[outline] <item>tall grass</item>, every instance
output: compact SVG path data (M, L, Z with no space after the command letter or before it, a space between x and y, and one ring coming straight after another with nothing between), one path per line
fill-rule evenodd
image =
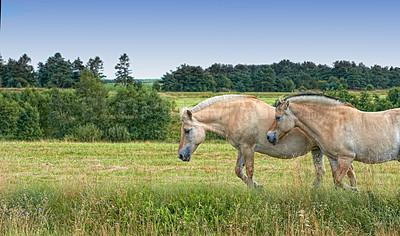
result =
M156 142L143 142L119 144L104 143L41 142L14 142L0 143L0 234L7 235L161 235L321 235L385 234L400 235L400 183L398 173L400 163L396 162L373 166L355 163L355 167L361 192L345 191L334 188L328 172L319 189L314 190L311 185L314 174L310 156L289 160L280 160L257 154L255 179L263 185L263 189L249 189L234 175L235 151L229 144L213 143L204 143L189 163L180 162L176 155L176 144Z

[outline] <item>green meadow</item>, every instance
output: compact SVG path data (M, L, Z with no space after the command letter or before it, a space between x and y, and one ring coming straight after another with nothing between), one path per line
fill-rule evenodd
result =
M159 94L170 100L173 108L168 141L147 141L123 143L85 143L49 140L31 142L17 141L0 141L0 235L7 235L400 235L400 161L376 165L354 163L360 191L345 191L334 187L329 164L325 163L327 171L319 189L313 189L314 170L310 154L291 160L282 160L255 153L255 181L262 185L263 189L250 189L234 174L237 152L228 142L210 134L194 155L190 162L183 162L178 159L177 152L180 134L179 112L181 108L193 106L209 97L231 93L191 93L170 92ZM255 96L272 106L279 97L286 97L291 93L245 93ZM108 85L112 93L115 88Z
M0 142L0 234L5 235L230 235L383 235L400 235L400 192L399 161L376 165L354 163L360 191L345 191L334 187L329 167L326 163L327 173L319 189L312 189L314 172L310 154L296 159L282 160L259 154L255 156L255 180L263 185L263 189L248 189L234 173L236 150L224 141L205 142L201 145L190 162L181 162L177 156L178 142L76 143L57 141L15 142Z

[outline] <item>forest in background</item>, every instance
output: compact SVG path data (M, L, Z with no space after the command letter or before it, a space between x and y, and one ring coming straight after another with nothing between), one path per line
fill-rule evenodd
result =
M163 91L198 92L210 91L215 92L233 91L244 92L291 92L296 90L303 91L314 89L324 90L329 89L337 89L340 85L349 90L362 90L367 86L378 89L384 89L400 86L400 68L377 65L369 67L361 63L343 60L333 62L332 66L318 64L308 61L301 63L296 63L289 60L283 60L269 65L223 64L216 63L207 68L185 64L181 65L174 70L166 73L160 78L161 87ZM121 55L119 62L115 67L115 78L106 78L103 74L104 64L100 57L90 58L85 64L79 57L72 62L63 58L59 52L50 57L44 62L39 62L37 68L31 65L31 58L24 53L18 60L12 59L5 61L0 57L0 87L41 87L74 88L79 79L81 71L86 69L92 72L96 78L100 78L106 82L114 82L125 85L139 83L132 75L129 57L125 54Z
M209 91L218 92L222 91L257 92L291 92L295 90L305 91L312 89L318 89L322 90L331 89L337 89L341 84L344 89L357 90L363 89L367 86L372 86L372 88L383 89L400 86L400 67L385 67L378 65L368 67L361 63L357 64L353 62L343 60L334 62L332 67L311 62L295 63L288 60L283 60L278 63L274 63L270 65L246 65L242 64L234 65L216 63L205 69L199 66L192 66L184 64L180 66L175 70L167 73L162 77L162 89L165 91L173 91L194 92Z

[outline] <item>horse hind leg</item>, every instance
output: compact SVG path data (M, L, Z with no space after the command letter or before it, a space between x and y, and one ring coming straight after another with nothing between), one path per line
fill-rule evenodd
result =
M357 188L357 182L355 173L353 164L351 164L348 170L347 175L349 179L351 187L355 188L356 190Z
M338 164L337 169L334 180L336 185L343 188L344 186L345 188L343 179L346 174L347 174L350 167L352 163L353 159L348 157L339 157L337 161Z
M243 168L245 165L244 157L243 156L239 150L238 152L238 156L235 168L235 172L237 176L241 179L247 184L247 177L243 172Z
M332 175L334 182L335 184L335 178L338 167L338 163L337 160L336 160L332 158L328 157L329 162L331 167ZM345 189L349 189L351 187L347 185L347 184L343 182L344 187Z
M324 176L326 172L325 166L324 163L324 156L320 150L313 150L312 152L311 150L315 172L315 176L313 184L314 188L318 188L320 184L320 183Z
M241 152L243 156L246 169L247 179L247 183L248 187L262 187L262 186L257 184L253 179L254 169L254 148L246 147L242 147L240 151Z

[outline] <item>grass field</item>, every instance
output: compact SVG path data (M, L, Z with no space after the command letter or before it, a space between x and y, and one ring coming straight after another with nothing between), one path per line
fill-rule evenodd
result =
M312 190L313 170L310 155L291 160L281 160L258 154L255 158L255 180L264 186L263 190L249 189L234 175L236 150L224 141L204 143L195 154L191 162L181 162L177 156L177 143L157 142L111 143L74 143L55 141L33 142L0 142L0 235L47 235L52 234L71 235L118 235L122 234L157 235L259 235L263 234L286 235L365 234L380 235L385 234L400 235L400 192L399 161L378 165L355 164L360 192L345 191L334 188L329 167L320 189Z
M255 92L245 93L222 93L202 92L163 92L159 94L176 102L176 111L179 111L181 108L194 106L208 98L215 96L223 95L236 94L240 94L251 95L255 96L268 104L272 105L281 97L285 97L290 95L291 93L278 92L276 93L268 92L270 93L259 93Z

